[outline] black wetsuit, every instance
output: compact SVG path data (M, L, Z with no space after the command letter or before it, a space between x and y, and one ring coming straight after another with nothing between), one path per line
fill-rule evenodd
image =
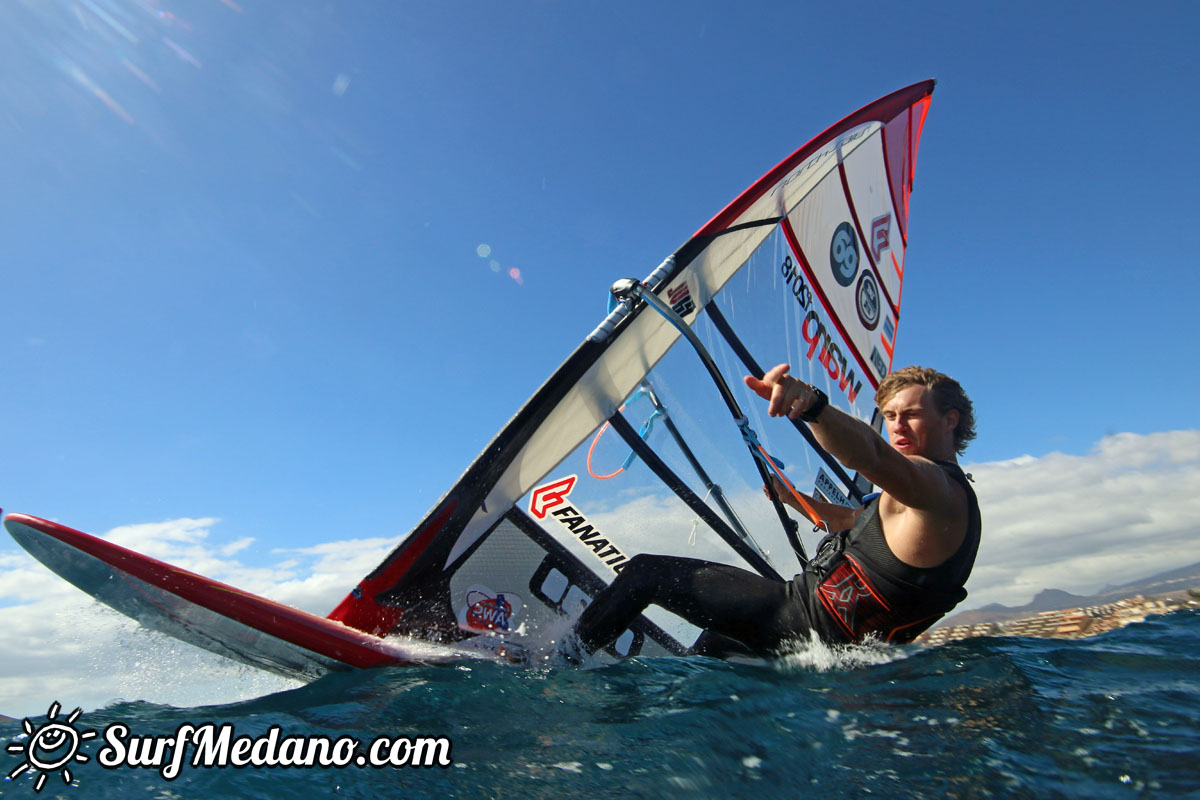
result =
M865 507L852 529L827 535L805 571L782 583L736 567L689 558L645 554L634 557L609 586L599 593L578 620L575 629L584 648L590 652L610 644L649 605L656 604L707 630L695 650L721 656L740 651L764 656L778 651L785 642L814 631L827 642L856 642L873 633L886 641L908 642L967 596L963 586L972 568L980 539L981 523L977 500L962 470L953 462L936 462L968 493L968 530L958 550L940 566L924 569L904 564L891 551L883 536L876 498Z

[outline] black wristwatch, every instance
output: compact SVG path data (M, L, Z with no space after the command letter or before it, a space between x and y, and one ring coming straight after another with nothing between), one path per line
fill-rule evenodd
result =
M799 417L803 420L810 423L817 422L819 416L828 404L828 398L826 394L816 387L811 387L816 395L815 399L808 409L800 413Z

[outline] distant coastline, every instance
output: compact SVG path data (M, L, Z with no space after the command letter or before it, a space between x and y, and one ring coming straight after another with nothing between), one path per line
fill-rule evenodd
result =
M1043 589L1029 603L1018 608L994 604L952 615L918 638L921 643L938 644L976 636L1034 636L1058 638L1075 638L1094 635L1144 619L1147 615L1167 613L1185 608L1200 607L1200 562L1118 586L1107 586L1091 596L1081 596L1055 589Z
M1170 613L1188 608L1200 608L1200 586L1180 592L1176 591L1150 596L1137 595L1108 603L1038 612L1034 615L1011 619L939 626L919 636L916 641L930 646L980 636L1014 636L1056 638L1079 638L1096 635L1136 622L1140 622L1150 615Z

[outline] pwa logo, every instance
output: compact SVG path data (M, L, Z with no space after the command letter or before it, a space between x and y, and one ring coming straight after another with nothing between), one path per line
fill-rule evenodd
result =
M514 618L520 611L523 605L520 598L510 593L502 593L492 592L487 586L473 585L466 590L466 605L460 622L463 628L474 631L509 631Z

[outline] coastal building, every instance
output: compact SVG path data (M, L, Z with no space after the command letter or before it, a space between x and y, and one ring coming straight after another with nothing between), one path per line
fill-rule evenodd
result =
M1186 608L1200 608L1200 590L1194 589L1185 592L1176 592L1150 597L1139 595L1104 604L1084 607L1040 612L1031 617L966 625L936 627L919 636L915 641L929 645L937 645L979 636L1025 636L1055 638L1077 638L1100 634L1134 622L1140 622L1150 615L1168 613Z

